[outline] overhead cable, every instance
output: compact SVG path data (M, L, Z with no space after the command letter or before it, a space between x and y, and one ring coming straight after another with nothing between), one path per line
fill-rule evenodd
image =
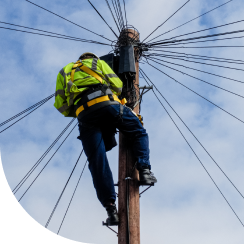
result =
M213 27L201 30L188 33L180 35L165 39L161 40L164 41L174 39L178 37L180 37L193 34L209 30L222 27L238 23L243 22L244 20L239 20L241 21L237 21L226 24Z
M216 161L207 150L195 135L190 129L187 125L182 119L172 106L170 104L160 91L158 89L153 82L149 78L141 68L140 71L142 72L155 88L161 96L170 107L176 115L181 121L188 130L200 145L208 155L215 164L227 179L239 194L244 200L244 196L243 195L232 181L227 175ZM146 81L145 77L144 78Z
M174 49L178 48L176 49L181 48L185 48L183 49L188 48L224 48L228 47L228 48L232 47L237 48L244 47L244 46L198 46L184 47L186 46L179 47L169 46L171 47L166 46L168 47L161 46L163 47L156 47L159 48L163 48L165 49L170 48L174 48Z
M10 23L6 22L0 21L0 23L8 25L10 25L14 26L28 29L38 31L47 33L59 36L61 36L73 39L88 41L97 43L101 43L96 41L83 39L82 38L74 37L70 36L57 33L43 30L29 27L24 26Z
M243 227L244 227L244 225L240 218L235 211L227 199L224 195L222 191L220 189L217 184L204 165L188 141L172 117L169 113L168 111L159 98L156 94L154 90L153 91L153 92L157 99L160 103L172 121L184 139L196 157L197 159L200 163L204 169L206 173L207 173L211 180L214 184L231 209L232 211L235 215ZM159 93L159 91L158 90L152 82L151 82L154 86ZM148 81L144 78L149 86L149 84ZM141 73L142 75L142 72Z
M57 207L60 201L67 186L72 176L77 165L84 150L85 149L83 149L80 154L74 167L64 187L58 199L52 212L45 226L45 228L47 228L50 222Z
M184 75L186 75L190 77L203 82L209 85L213 86L217 88L225 91L234 95L238 96L242 98L244 98L244 96L238 94L230 91L228 90L213 84L208 82L201 79L188 74L184 72L171 67L163 64L161 62L161 65L173 70L174 70ZM152 58L148 58L149 60L154 61Z
M186 22L185 23L178 26L168 31L164 32L164 33L159 35L152 39L147 42L148 43L157 38L160 36L165 35L165 34L170 32L187 24L207 14L227 4L233 1L234 0L229 0L231 1L225 2L225 3L220 5L217 7L215 7L215 8L208 11L202 14L197 17L194 18Z
M125 0L123 0L124 6L124 10L125 16L126 26L128 26L127 16L126 11L126 9Z
M193 41L181 42L169 44L163 45L161 46L164 47L170 46L173 47L171 46L182 45L186 45L194 43L199 43L208 42L219 41L230 40L244 38L244 36L240 36L236 37L231 37L227 38L215 39L208 40L198 41Z
M112 10L108 1L109 0L105 0L111 13L115 23L117 27L119 32L120 32L120 30L117 22L115 18Z
M54 96L54 94L52 95L38 103L38 105L34 105L30 108L29 108L14 116L8 120L2 123L3 124L5 124L9 122L15 118L16 118L28 111L32 109L34 109L27 114L16 121L6 128L4 130L0 131L0 134L8 129L21 120L26 117L39 108L48 101Z
M200 39L213 37L217 36L228 35L239 33L240 33L244 32L244 30L236 30L238 31L226 32L216 34L201 36L189 38L178 40L172 40L160 42L156 42L147 44L150 48L151 47L159 45L167 44L172 43L172 44L185 41L195 40Z
M191 1L189 0L185 3L183 4L185 5L183 5L175 12L167 19L160 25L152 32L141 42L143 42L147 39L155 32L163 25L172 17L180 10L189 2Z
M55 93L51 95L35 104L19 113L16 115L1 123L0 122L0 127L11 121L16 118L32 109L41 104L44 102L44 103L54 96L55 94Z
M204 63L195 61L187 60L183 58L178 57L174 57L164 56L164 58L172 59L181 60L187 62L195 63L200 64L212 66L223 68L227 69L231 69L240 71L244 71L244 69L237 68L226 66L219 65L215 64Z
M119 16L117 6L115 0L111 0L113 5L114 10L117 17L118 22L120 26L120 29L123 29L123 25L121 24L121 20Z
M96 33L86 28L71 21L55 13L40 6L28 0L25 0L28 2L48 12L61 18L81 28L86 30L87 31L88 31L94 34L103 38L112 42L113 41L107 38L102 35Z
M117 0L118 9L120 16L122 22L123 28L125 27L124 20L121 7L120 2L120 0Z
M78 124L78 121L76 124L69 133L57 149L45 165L39 173L35 178L27 189L24 193L19 200L19 202L20 202L22 198L23 198L30 188L40 175L46 167L48 164L52 159L57 152L69 136Z
M117 35L112 28L111 26L110 28L110 26L103 17L100 13L91 2L90 0L87 0L94 9L106 24L114 34L118 39L118 37Z
M63 135L71 125L74 122L75 118L73 118L60 134L55 140L49 147L45 152L32 167L22 179L12 191L15 195L21 187L26 181L30 176L43 160L55 145L58 141Z
M188 53L175 52L162 50L158 50L154 49L154 51L158 51L162 52L171 53L182 54L186 56L193 56L200 57L204 57L212 59L227 60L238 62L243 62L244 64L244 60L229 59L225 58L215 57L211 56L197 55L192 54Z
M215 59L206 58L193 56L180 55L160 54L152 54L148 55L145 55L145 57L160 57L164 58L162 57L183 58L197 60L203 60L213 62L227 63L234 64L243 65L244 63L242 62L235 62L223 60Z
M172 64L174 65L183 67L187 69L191 69L196 71L208 74L214 76L226 79L237 82L242 83L244 83L244 81L242 81L238 80L223 76L219 75L209 72L197 69L190 67L180 64L169 62L165 60L160 60L166 63Z
M44 36L56 38L61 39L71 40L73 41L84 42L96 44L111 46L111 44L108 44L95 41L83 39L77 38L71 38L59 36L49 35L41 33L32 32L21 30L15 29L4 27L0 27L1 29L5 29L10 30L21 32L32 34Z
M161 70L157 68L149 63L147 63L151 66L167 76L171 79L173 80L187 89L191 91L197 95L210 103L220 109L234 118L238 120L243 123L244 123L244 121L240 119L224 109L212 102L198 93L188 87L172 77L167 74ZM161 64L155 61L152 61L157 63L159 64Z
M76 186L70 201L64 216L62 220L61 224L57 233L58 235L60 231L62 226L67 214L73 199L75 194L80 181L83 174L83 173L88 161L87 160L83 168L83 169L79 178Z

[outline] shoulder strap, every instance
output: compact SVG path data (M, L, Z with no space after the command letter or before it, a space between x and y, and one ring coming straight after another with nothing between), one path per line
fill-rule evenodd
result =
M102 78L95 72L89 68L87 66L83 65L83 63L78 60L74 65L72 68L71 75L71 80L73 83L74 79L74 74L77 67L79 67L81 70L95 78L102 84L103 82L102 83Z

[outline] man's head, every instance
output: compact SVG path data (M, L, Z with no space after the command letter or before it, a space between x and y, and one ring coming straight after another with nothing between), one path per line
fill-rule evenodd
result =
M78 58L82 60L84 59L95 58L99 59L99 57L95 55L96 54L89 52L85 52L87 53L84 53Z

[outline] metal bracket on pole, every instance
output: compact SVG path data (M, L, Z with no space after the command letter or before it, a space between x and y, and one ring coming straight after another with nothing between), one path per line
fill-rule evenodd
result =
M139 104L141 104L142 98L142 96L148 92L149 90L153 89L153 86L142 86L144 87L139 87L140 91L141 89L142 91L139 98L135 104L133 108L133 109Z
M139 194L139 197L142 197L140 196L150 188L155 185L153 184L155 183L151 183L151 185Z
M147 86L139 87L139 89L149 89L147 90L153 89L153 85L151 86Z
M116 233L118 237L118 233L108 226L108 224L103 221L102 224L104 226L105 226L115 233Z

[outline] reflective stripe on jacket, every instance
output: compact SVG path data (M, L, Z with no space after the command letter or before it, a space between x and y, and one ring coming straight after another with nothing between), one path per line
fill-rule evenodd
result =
M74 109L74 99L82 92L88 89L86 86L92 85L100 83L97 79L84 72L79 69L81 68L76 68L74 76L74 82L71 81L71 73L74 63L72 62L64 67L59 73L57 77L55 99L54 105L57 110L65 116L72 117L76 117ZM107 84L112 91L116 95L120 95L122 91L123 83L106 62L95 58L88 59L82 60L82 63L94 71L103 78L103 84ZM77 87L82 86L82 89ZM78 99L75 103L79 101Z

